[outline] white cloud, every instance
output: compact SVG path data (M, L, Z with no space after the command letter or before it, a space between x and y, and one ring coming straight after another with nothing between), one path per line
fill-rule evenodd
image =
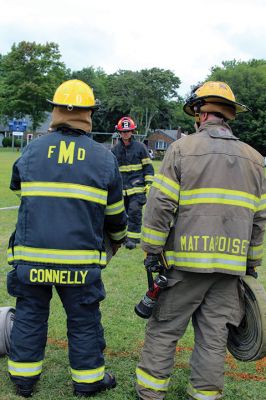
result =
M158 2L150 0L123 1L119 0L101 0L97 2L90 0L48 0L44 3L30 0L2 0L0 22L0 53L4 54L9 51L12 43L24 40L42 43L53 41L59 44L63 60L70 69L79 69L91 65L102 68L109 73L122 69L135 69L158 67L173 70L182 82L180 93L183 94L189 90L189 86L205 78L212 66L221 65L222 60L261 58L265 58L265 41L266 37L265 18L266 5L264 0L219 0L191 1L166 0Z

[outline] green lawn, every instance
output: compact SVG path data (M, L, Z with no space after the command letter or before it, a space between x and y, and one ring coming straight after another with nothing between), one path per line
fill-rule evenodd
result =
M103 272L103 278L108 296L101 306L107 346L106 351L106 367L117 375L118 385L116 389L94 397L96 399L134 400L135 368L138 360L144 337L145 322L136 316L134 312L134 307L146 290L146 277L143 265L143 255L139 248L133 251L120 250L118 254ZM55 294L51 304L51 310L49 326L48 342L42 377L37 387L36 400L45 400L62 398L69 399L74 399L68 362L66 332L65 315L57 295ZM244 363L237 362L228 354L226 365L226 399L230 400L251 399L266 399L266 380L265 376L266 358L260 362ZM193 344L193 334L191 326L182 340L178 344L175 368L171 383L170 389L166 397L167 400L185 400L187 379L189 374L189 358ZM1 306L15 305L15 301L7 294L5 286L6 274L10 268L7 264L5 253L9 236L16 224L17 210L1 210L0 215L0 223L1 249L0 292ZM19 153L0 149L0 185L1 189L0 208L19 204L16 196L8 189L12 165ZM7 357L0 358L0 400L20 399L14 394L14 390L9 380L6 367ZM261 267L260 278L266 285L266 272ZM160 164L156 161L156 170Z

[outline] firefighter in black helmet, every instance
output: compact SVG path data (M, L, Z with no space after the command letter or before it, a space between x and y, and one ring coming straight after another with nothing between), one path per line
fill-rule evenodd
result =
M122 176L123 184L123 192L126 210L128 217L128 226L127 239L125 245L127 249L134 249L140 241L142 218L142 210L143 206L146 202L146 197L153 179L154 171L148 151L145 145L135 140L132 135L135 131L137 126L132 118L128 117L122 117L118 122L116 129L120 135L119 142L111 149L118 161L120 171Z
M16 229L9 241L8 259L13 268L8 274L8 290L10 295L17 297L16 314L12 332L8 368L11 380L15 383L18 395L28 397L32 395L35 384L41 375L46 341L49 311L49 303L52 296L52 288L54 285L67 313L69 356L75 395L87 397L116 385L115 377L105 371L103 352L105 344L99 308L99 302L106 296L101 278L101 270L106 264L106 256L103 232L107 231L114 254L118 249L126 236L126 216L122 195L122 184L116 160L112 153L91 139L89 133L92 127L92 113L97 108L92 89L82 81L71 80L63 83L56 91L52 102L53 108L51 127L51 132L31 142L14 165L10 188L16 192L21 191L21 201Z

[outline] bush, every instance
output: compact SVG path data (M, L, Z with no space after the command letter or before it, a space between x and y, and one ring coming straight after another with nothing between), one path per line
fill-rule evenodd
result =
M2 143L3 147L12 147L12 137L5 137L4 139L3 137ZM14 147L18 148L21 147L21 140L19 139L15 139L14 143ZM23 148L26 144L26 141L23 140Z
M3 137L2 143L3 147L11 147L12 145L12 138L6 137L4 139Z

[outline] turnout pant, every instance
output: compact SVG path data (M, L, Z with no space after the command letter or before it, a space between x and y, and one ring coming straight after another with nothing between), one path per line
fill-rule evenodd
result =
M89 383L94 383L104 377L104 362L103 351L105 346L99 303L104 298L104 287L100 279L89 286L72 287L68 286L55 286L67 314L67 330L70 365L74 386L78 388ZM52 295L52 286L38 285L27 285L18 281L15 268L8 275L8 292L17 298L15 319L11 334L11 339L8 369L12 381L17 384L28 383L33 385L41 375L47 337L49 306Z
M177 342L184 334L191 317L194 329L195 343L190 362L191 372L188 392L191 398L202 400L213 400L221 398L224 384L224 365L228 334L228 323L239 326L244 313L244 304L242 288L239 278L235 276L218 273L209 274L170 270L168 274L169 287L161 292L157 305L153 310L153 314L147 324L145 340L141 358L136 370L137 378L137 391L140 398L145 400L158 399L164 399L169 384L171 372L173 368Z
M146 202L146 196L143 192L142 194L134 194L129 196L125 195L124 200L126 212L128 216L128 230L127 235L128 239L137 243L141 242L140 241L142 221L142 209L144 205Z

